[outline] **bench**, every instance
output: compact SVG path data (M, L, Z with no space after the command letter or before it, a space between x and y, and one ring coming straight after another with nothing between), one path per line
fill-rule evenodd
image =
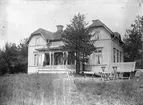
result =
M136 71L135 70L135 62L119 62L117 63L110 63L109 68L109 72L113 72L114 76L114 79L120 79L118 78L123 79L124 78L123 75L123 73L128 72L126 73L130 73L128 79L130 79L132 75L132 72Z

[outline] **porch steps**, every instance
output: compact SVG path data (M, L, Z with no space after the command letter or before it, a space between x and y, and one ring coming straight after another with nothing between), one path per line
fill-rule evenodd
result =
M38 67L38 73L67 73L69 71L76 71L74 69L76 68L74 66L76 65L53 65L51 66L44 66Z
M67 69L49 69L51 70L44 69L40 69L39 68L38 73L68 73L69 71L73 71L75 70Z
M54 70L50 69L52 70L46 70L40 69L39 68L38 73L66 73L68 71L66 70L58 70L52 69Z

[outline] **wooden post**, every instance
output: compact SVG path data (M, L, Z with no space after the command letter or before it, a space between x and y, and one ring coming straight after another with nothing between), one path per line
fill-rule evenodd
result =
M49 52L49 65L53 64L51 62L52 57L51 56L51 52Z
M68 52L66 52L66 65L68 65Z
M62 61L63 59L62 64L65 65L64 63L65 59L64 61L65 54L64 53L66 52L62 52L63 56L62 59Z
M54 52L51 52L51 65L54 65Z
M42 66L45 66L45 53L43 53L42 56Z

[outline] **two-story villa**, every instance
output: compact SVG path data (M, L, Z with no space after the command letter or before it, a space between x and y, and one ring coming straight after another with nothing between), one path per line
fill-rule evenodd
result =
M63 31L63 26L61 25L57 25L57 31L55 32L51 32L40 28L31 34L28 41L28 73L62 73L68 70L75 70L75 61L70 58L73 58L75 53L73 51L62 49L62 47L64 44L61 39L61 35ZM97 49L96 50L96 51L89 56L89 61L86 65L86 69L87 69L96 73L97 72L101 71L101 66L104 65L109 65L110 63L119 62L123 62L123 47L122 49L123 42L121 41L121 37L119 33L117 32L113 32L104 24L99 20L93 20L93 22L89 27L89 28L92 27L93 29L92 33L97 40L94 44Z

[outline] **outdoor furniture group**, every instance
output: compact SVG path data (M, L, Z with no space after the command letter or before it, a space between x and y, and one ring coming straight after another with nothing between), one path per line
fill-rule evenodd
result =
M105 65L101 65L101 71L98 72L99 76L100 74L101 80L106 81L113 80L122 79L124 78L123 74L126 73L127 73L130 75L126 78L130 79L132 76L132 74L135 70L135 62L125 62L127 63L123 62L125 63L114 63L107 65L109 66ZM85 71L83 72L85 76L88 74L92 74L92 77L97 74L98 73L96 73L92 71Z

